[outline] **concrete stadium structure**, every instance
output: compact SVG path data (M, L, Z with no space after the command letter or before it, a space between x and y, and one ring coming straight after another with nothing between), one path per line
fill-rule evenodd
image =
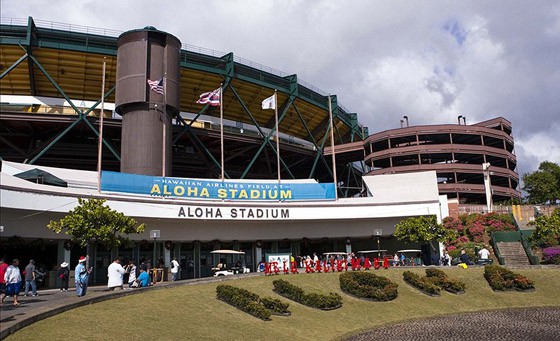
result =
M254 270L264 254L281 253L304 255L315 252L370 250L380 246L392 253L403 246L391 237L395 224L405 218L424 215L436 215L439 220L448 215L447 196L477 200L442 185L441 177L461 183L461 175L448 176L438 167L427 168L424 161L401 173L397 156L384 154L389 150L423 138L422 127L402 128L403 142L389 134L368 136L368 129L358 123L358 116L340 105L336 96L330 96L297 78L239 58L230 53L219 53L183 44L178 54L178 103L173 106L168 122L163 116L143 115L153 120L146 125L164 127L150 131L152 166L162 162L162 173L155 167L139 174L159 176L159 183L170 181L207 184L212 180L222 181L222 186L293 186L312 186L336 182L335 197L324 200L240 200L228 198L192 198L169 195L154 196L151 192L132 193L120 190L100 190L97 178L100 115L104 118L102 167L104 180L123 169L123 159L143 141L143 133L123 143L127 111L143 105L147 112L155 112L158 99L146 83L152 76L147 69L132 87L137 87L139 100L119 100L119 62L119 32L39 21L2 19L0 38L0 154L2 161L0 188L3 257L38 258L49 269L63 260L75 264L84 250L46 228L50 220L59 219L76 205L78 198L105 198L109 206L149 225L144 234L132 237L135 243L128 248L108 249L99 244L92 257L98 283L104 281L106 265L117 255L127 258L162 258L167 266L174 255L182 262L183 278L208 276L218 260L210 251L224 247L246 250L245 262ZM496 198L509 195L513 197L517 180L510 123L498 118L501 131L483 126L483 156L468 160L455 153L447 160L464 160L462 166L477 174L482 162L491 163ZM223 85L223 122L218 107L196 104L200 94L218 88ZM34 169L53 175L66 185L56 187L37 177L32 183L17 176ZM261 109L261 101L273 94L278 91L278 133L276 128L274 111ZM446 132L450 139L463 141L473 126L457 125ZM160 150L152 145L166 139L170 148ZM220 163L222 128L225 166ZM447 142L431 144L448 153ZM428 260L431 252L426 245L412 245L423 249ZM145 27L140 33L160 33L152 27ZM153 239L148 230L160 230L160 237ZM473 146L459 152L478 152L481 148ZM102 94L104 61L106 66L105 90ZM478 183L470 192L480 194ZM503 190L505 177L511 190ZM332 129L330 122L329 105L332 109ZM504 146L502 152L497 145L500 140ZM229 255L228 263L237 259Z
M445 195L450 199L456 199L461 203L486 203L483 164L489 163L490 191L494 202L520 199L520 193L517 189L519 182L519 177L516 170L517 162L514 152L514 143L511 123L506 119L501 117L470 125L460 124L462 117L458 117L458 124L426 125L403 127L373 134L366 139L364 146L366 152L365 161L371 168L369 175L400 173L433 170L437 172L439 193Z

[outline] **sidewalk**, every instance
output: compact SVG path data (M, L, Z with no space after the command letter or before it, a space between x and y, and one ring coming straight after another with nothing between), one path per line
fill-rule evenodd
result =
M210 277L178 281L176 282L162 282L150 287L109 291L106 286L92 286L88 287L87 295L82 297L77 297L75 290L71 289L66 292L62 292L58 289L52 289L38 290L38 296L32 297L24 297L23 293L18 297L19 307L12 306L13 301L13 297L6 297L3 304L0 308L0 340L20 329L45 318L82 306L128 295L141 293L147 290L156 290L185 285L191 285L205 283L217 282L262 275L262 273L251 273L231 276Z

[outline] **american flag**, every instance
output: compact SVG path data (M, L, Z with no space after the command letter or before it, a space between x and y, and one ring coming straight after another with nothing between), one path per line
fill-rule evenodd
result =
M212 106L219 106L220 104L221 87L210 92L206 92L200 95L199 98L196 103L201 104L208 104Z
M163 79L164 78L157 80L152 80L148 79L147 82L149 85L151 90L159 94L164 94Z

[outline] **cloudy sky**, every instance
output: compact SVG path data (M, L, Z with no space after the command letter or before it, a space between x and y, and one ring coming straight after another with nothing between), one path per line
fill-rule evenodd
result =
M403 115L409 115L411 125L425 124L456 123L458 114L466 116L467 124L502 116L512 122L519 175L536 170L540 162L547 160L560 163L560 3L556 1L389 1L297 0L251 1L247 0L199 1L104 1L1 0L1 14L3 18L28 18L123 31L150 25L173 34L186 44L224 52L232 52L237 56L289 74L297 74L298 78L328 93L337 94L340 103L350 111L358 113L360 122L369 127L370 133L399 127Z

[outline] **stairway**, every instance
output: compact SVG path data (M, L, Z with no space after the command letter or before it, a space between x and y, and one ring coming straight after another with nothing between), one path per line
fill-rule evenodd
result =
M521 242L498 242L497 247L500 253L504 259L505 265L510 265L514 266L521 265L530 265L529 260Z

